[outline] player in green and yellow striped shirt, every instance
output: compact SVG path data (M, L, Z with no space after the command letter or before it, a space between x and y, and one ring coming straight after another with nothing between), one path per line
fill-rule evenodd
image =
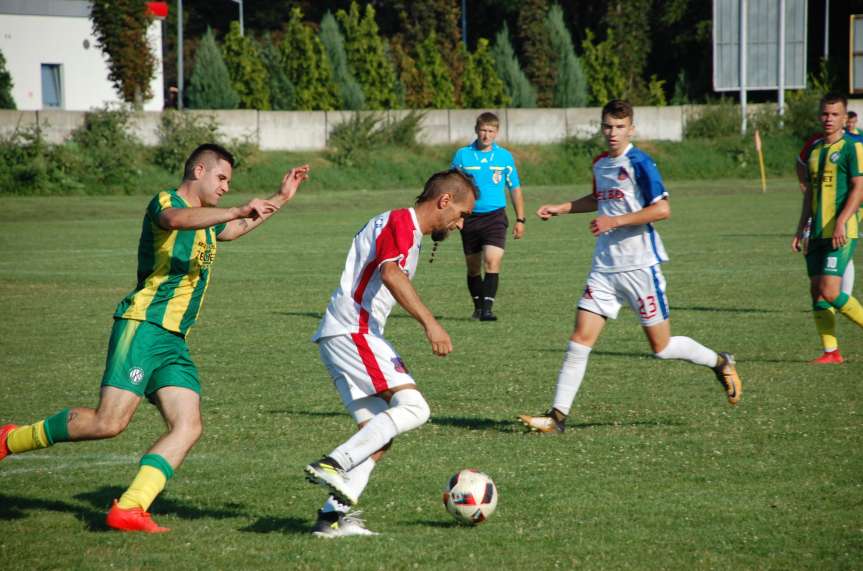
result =
M809 175L809 181L805 189L802 209L797 231L792 241L792 250L801 251L806 229L810 225L808 247L805 253L807 268L810 279L815 322L825 352L813 364L842 363L835 334L835 314L837 310L863 328L863 308L856 298L841 289L842 277L856 247L859 223L858 212L863 196L863 143L859 138L844 131L847 115L847 101L845 97L831 94L822 98L819 112L824 135L809 142L800 158Z
M235 240L261 224L292 198L309 173L308 165L293 169L283 178L280 190L268 199L254 199L238 207L218 208L219 199L229 191L234 162L232 155L219 145L207 144L199 146L186 161L183 180L178 188L158 193L150 202L144 216L138 250L137 286L116 307L98 408L69 408L28 426L7 425L0 427L0 460L8 455L44 448L60 442L114 438L126 428L144 396L157 405L169 429L142 457L137 477L108 513L107 524L112 529L155 533L169 530L154 523L147 510L202 433L198 371L190 356L185 337L197 319L209 280L219 241Z

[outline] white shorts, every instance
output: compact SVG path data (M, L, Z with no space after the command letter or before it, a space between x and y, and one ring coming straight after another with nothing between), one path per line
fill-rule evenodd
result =
M578 308L612 319L616 318L624 301L638 314L642 326L656 325L669 318L669 309L666 294L666 282L659 266L655 265L647 268L611 273L590 272L584 292L578 304Z
M323 338L318 342L320 356L336 387L344 404L357 419L357 414L353 409L352 403L395 387L415 383L395 349L383 338L367 334L353 334L332 336Z

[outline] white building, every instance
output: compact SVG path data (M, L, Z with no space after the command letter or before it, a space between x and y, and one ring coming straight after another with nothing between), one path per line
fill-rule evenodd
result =
M90 2L82 0L0 0L0 48L6 60L6 65L13 81L12 95L19 110L59 109L84 111L123 100L109 79L108 59L97 46L90 19ZM156 59L155 72L151 85L152 98L144 103L144 111L160 111L164 108L162 61L162 21L156 18L148 30L149 43ZM153 2L151 11L166 13L167 5L162 2Z

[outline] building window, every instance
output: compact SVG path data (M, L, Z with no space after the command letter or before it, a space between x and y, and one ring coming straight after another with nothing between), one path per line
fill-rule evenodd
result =
M59 64L41 64L42 93L42 103L44 108L63 108L62 78L62 66Z

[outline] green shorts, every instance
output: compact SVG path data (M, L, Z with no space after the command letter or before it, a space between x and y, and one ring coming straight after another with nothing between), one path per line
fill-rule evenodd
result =
M201 390L197 369L191 358L185 338L149 322L126 319L115 319L111 334L105 368L101 385L114 387L130 391L140 396L145 396L151 400L156 391L164 387L172 386L188 388L200 394Z
M857 239L851 239L840 249L832 249L832 239L818 239L810 241L807 253L805 257L809 277L821 275L842 277L848 264L852 259L856 247Z

